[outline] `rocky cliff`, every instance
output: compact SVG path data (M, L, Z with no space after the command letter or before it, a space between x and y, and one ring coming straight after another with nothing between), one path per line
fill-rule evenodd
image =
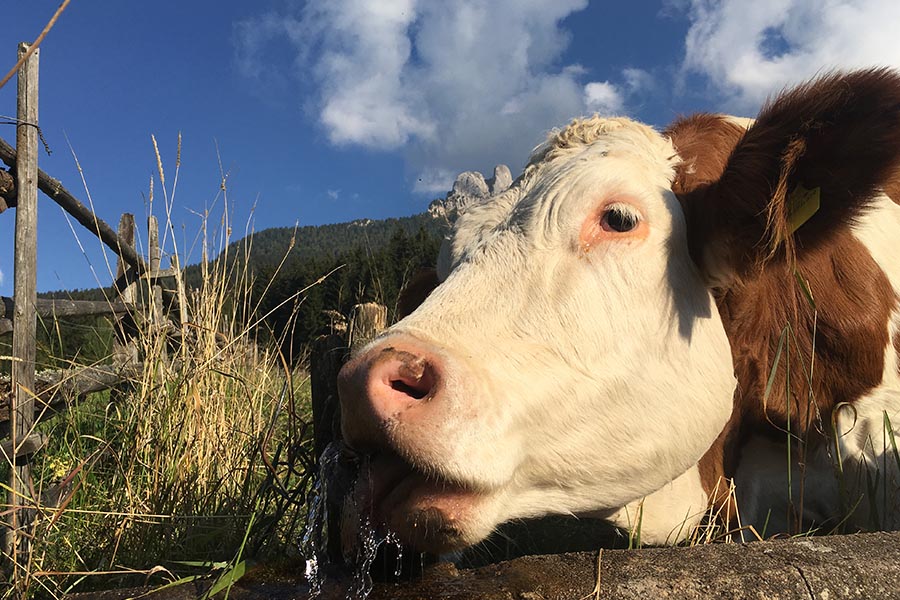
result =
M435 199L428 207L428 213L434 218L445 218L451 222L455 220L457 216L469 206L482 202L486 199L508 189L512 182L511 170L506 166L501 164L494 168L493 176L487 180L479 171L467 171L458 175L451 190L444 199Z

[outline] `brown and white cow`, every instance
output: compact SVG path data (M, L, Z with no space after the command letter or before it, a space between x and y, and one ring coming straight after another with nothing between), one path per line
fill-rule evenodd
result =
M549 137L511 188L461 216L441 253L434 289L415 310L358 353L339 375L343 435L348 446L371 454L372 503L376 516L409 543L434 552L478 543L503 521L554 513L598 516L628 528L640 520L643 541L660 544L684 539L712 505L731 520L771 532L834 522L847 512L854 527L899 526L898 466L886 418L900 430L900 175L900 75L885 69L827 76L787 92L766 106L755 121L706 114L679 120L663 133L625 118L577 120Z

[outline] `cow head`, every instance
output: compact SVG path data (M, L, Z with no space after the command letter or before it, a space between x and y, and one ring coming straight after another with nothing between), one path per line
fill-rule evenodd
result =
M358 353L339 377L344 441L358 451L371 453L371 489L374 514L406 541L425 550L444 551L476 543L503 521L546 514L611 511L654 491L692 467L713 442L731 413L735 382L729 343L713 299L713 288L739 284L770 260L787 260L792 250L788 208L771 200L780 187L828 185L839 191L822 194L823 225L811 229L818 236L834 221L848 218L865 203L852 200L874 186L872 172L889 166L874 150L866 171L835 187L833 174L841 168L841 140L859 141L853 120L883 104L877 80L894 77L881 71L860 74L857 82L835 77L825 82L835 94L871 82L860 98L804 104L807 120L797 119L797 97L788 95L769 106L722 165L722 176L676 197L672 186L683 163L670 138L629 119L584 118L551 135L510 189L462 215L442 251L437 275L441 283L415 310Z

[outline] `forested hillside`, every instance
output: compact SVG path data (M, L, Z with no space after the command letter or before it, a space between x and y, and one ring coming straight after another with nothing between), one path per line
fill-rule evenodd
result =
M295 261L320 260L327 258L336 258L349 253L359 247L382 248L399 230L408 235L415 235L420 229L441 237L447 226L445 220L436 219L426 212L408 217L387 219L375 221L367 219L344 223L315 226L269 228L233 243L227 252L233 255L240 255L248 242L251 246L253 264L259 266L275 266L281 262L292 240L295 244L289 259ZM189 267L186 273L190 277L197 267Z
M385 238L386 231L367 236L346 234L356 242L349 244L347 238L339 241L346 248L338 252L325 243L319 253L304 247L300 236L292 248L287 240L280 251L271 251L272 261L251 261L253 297L261 299L258 314L266 315L265 322L271 333L279 337L286 330L292 331L286 341L285 353L296 357L314 336L327 331L331 321L326 311L338 311L346 316L355 303L375 301L388 306L389 319L393 317L398 294L404 283L421 267L435 265L441 238L436 230L420 226L414 233L398 226ZM287 258L280 267L275 261L286 254ZM255 256L257 240L253 239L251 256Z
M392 318L397 297L404 283L421 266L434 265L440 243L447 226L445 222L426 213L403 218L393 218L380 221L367 220L313 227L268 229L234 243L217 260L228 260L229 270L238 278L243 277L246 258L253 299L258 302L257 315L265 317L260 335L281 338L287 330L284 352L296 358L300 355L313 337L327 330L332 319L325 311L337 311L346 315L355 303L375 301L386 305ZM201 275L200 264L186 268L185 279L189 287L198 287Z

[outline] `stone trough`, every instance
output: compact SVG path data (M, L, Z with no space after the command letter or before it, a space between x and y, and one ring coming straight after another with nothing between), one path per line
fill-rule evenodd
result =
M610 550L529 556L471 569L459 569L449 563L439 563L427 568L421 577L409 582L376 584L367 600L585 600L593 598L615 600L670 598L682 600L719 598L728 599L825 599L852 598L878 600L900 598L900 533L870 533L864 534L799 538L739 544L719 544L682 548L656 548L637 550ZM257 567L232 588L228 597L233 600L305 600L309 595L302 578ZM187 600L200 596L204 586L186 585L153 593L147 588L72 595L71 600L122 600L139 596L151 600ZM329 582L319 599L346 598L342 581Z

